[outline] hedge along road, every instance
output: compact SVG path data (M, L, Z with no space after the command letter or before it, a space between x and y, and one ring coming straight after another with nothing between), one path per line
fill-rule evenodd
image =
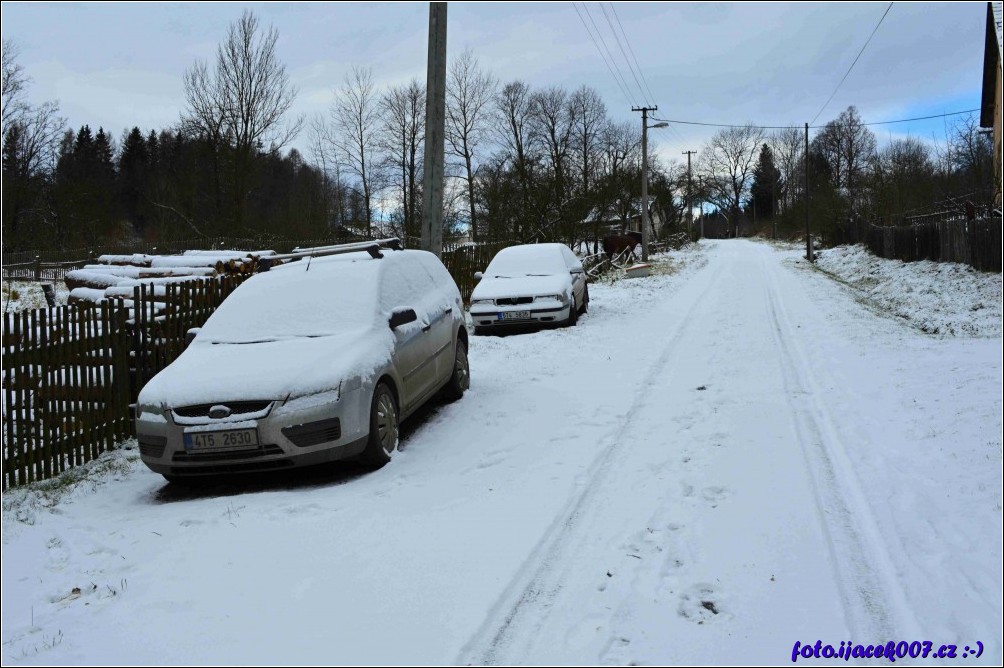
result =
M577 327L516 336L471 338L472 388L460 402L440 408L410 433L392 464L375 473L285 488L251 487L238 494L170 497L162 480L137 464L105 485L79 488L59 501L56 513L32 507L29 496L4 505L3 656L24 663L480 663L789 662L794 642L983 641L982 663L1000 662L1000 467L985 458L1000 430L1000 340L933 339L864 307L844 288L795 261L797 254L746 241L712 242L674 256L677 273L592 287L590 310Z

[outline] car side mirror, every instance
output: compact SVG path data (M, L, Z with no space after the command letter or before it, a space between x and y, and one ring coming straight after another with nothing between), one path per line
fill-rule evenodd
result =
M187 330L185 340L185 347L189 346L194 340L197 336L201 329L202 328L192 328Z
M417 315L414 309L407 308L409 309L397 309L393 311L389 319L389 326L391 329L395 329L400 326L417 320Z
M474 275L475 280L479 281L482 280L483 276L484 276L483 272L478 271L480 272L475 272Z

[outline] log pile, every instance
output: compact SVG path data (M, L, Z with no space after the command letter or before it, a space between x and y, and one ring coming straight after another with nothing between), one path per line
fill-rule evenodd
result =
M180 255L100 255L94 263L66 273L65 282L69 291L68 302L99 303L107 299L120 299L130 304L134 286L145 284L152 288L155 301L166 300L165 284L198 280L206 280L216 276L230 274L254 274L260 258L275 256L275 251L225 251L189 250Z

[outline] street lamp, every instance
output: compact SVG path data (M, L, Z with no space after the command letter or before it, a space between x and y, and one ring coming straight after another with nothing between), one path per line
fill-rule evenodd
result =
M668 126L668 122L660 122L653 125L647 125L645 113L643 115L643 128L642 147L643 153L642 178L642 261L646 263L648 259L649 239L648 189L647 135L647 129L652 128L663 128Z

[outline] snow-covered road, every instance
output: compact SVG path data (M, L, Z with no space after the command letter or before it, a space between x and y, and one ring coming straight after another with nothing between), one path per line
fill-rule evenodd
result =
M439 408L408 435L396 460L377 473L336 472L299 483L244 486L219 493L179 494L137 463L96 487L81 484L49 511L38 494L7 493L4 512L2 654L5 663L396 663L776 663L790 661L793 643L909 641L986 646L979 663L1001 662L1001 339L934 338L861 304L848 289L797 261L797 253L747 241L709 243L673 256L673 274L591 287L590 313L574 328L471 341L472 388L461 402Z

